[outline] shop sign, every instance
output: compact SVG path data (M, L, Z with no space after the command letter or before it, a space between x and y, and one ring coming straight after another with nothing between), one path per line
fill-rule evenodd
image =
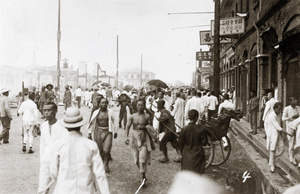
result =
M202 75L206 75L214 73L213 72L213 67L198 67L197 69L197 73Z
M227 59L228 58L230 58L234 56L234 51L232 47L230 47L226 52Z
M220 36L228 35L239 34L245 33L245 18L239 17L232 17L230 18L221 18L220 21ZM211 20L211 33L213 37L214 35L214 20Z
M199 61L203 61L201 60L208 61L213 61L213 59L212 52L210 51L199 51L201 52L196 52L196 60Z
M214 40L211 34L211 31L201 31L199 32L200 36L200 45L209 45L214 43ZM231 38L224 37L220 37L220 43L222 44L226 44L231 43Z

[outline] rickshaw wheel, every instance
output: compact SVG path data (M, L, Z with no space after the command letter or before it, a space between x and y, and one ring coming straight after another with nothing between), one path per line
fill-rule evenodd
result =
M214 156L212 164L213 166L217 166L221 165L227 161L230 155L231 151L231 145L230 140L227 136L227 135L223 137L225 137L228 143L228 144L227 148L224 147L224 143L223 139L214 141L213 143L214 147Z
M214 145L212 141L209 136L207 136L208 142L209 143L205 146L203 146L203 147L205 154L206 163L205 165L205 169L207 169L212 165L214 158Z

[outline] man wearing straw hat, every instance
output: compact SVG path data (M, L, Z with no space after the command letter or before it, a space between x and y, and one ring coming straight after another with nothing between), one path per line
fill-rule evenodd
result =
M47 84L46 87L48 90L48 92L47 90L45 96L46 98L46 102L54 102L55 97L53 89L53 85L51 84Z
M3 139L3 143L5 144L9 143L9 133L12 117L9 102L8 95L9 97L9 91L11 91L7 88L3 88L1 91L2 96L0 96L0 118L3 128L3 130L1 134L0 135L0 143Z
M77 107L69 107L66 111L63 119L59 121L61 125L65 127L69 132L67 136L57 141L53 146L50 165L50 172L53 183L56 183L54 191L54 194L69 193L74 193L87 194L96 193L98 188L102 194L110 194L103 163L99 154L99 150L96 143L82 136L80 129L86 122Z
M112 160L111 155L112 141L112 137L117 138L117 129L114 124L115 120L113 111L107 108L108 104L108 100L106 98L102 98L99 105L100 107L99 109L95 110L92 114L87 130L88 130L88 138L92 140L92 133L94 141L97 143L100 153L104 163L105 171L108 172L110 171L108 164Z

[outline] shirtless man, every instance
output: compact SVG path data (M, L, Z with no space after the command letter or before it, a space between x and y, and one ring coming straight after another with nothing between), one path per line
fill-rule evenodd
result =
M143 100L138 100L137 105L137 110L139 111L130 116L128 123L126 127L126 136L127 138L126 142L127 146L129 144L129 140L128 138L131 125L133 124L133 130L131 136L131 147L134 160L135 163L139 169L140 173L142 177L142 181L146 180L147 163L148 164L150 164L150 152L155 149L153 141L148 132L149 128L151 127L151 123L150 116L144 111L145 109L145 105ZM153 128L149 130L154 130Z
M92 140L92 131L93 133L93 138L96 143L97 143L100 153L101 156L104 163L105 170L106 172L110 172L109 166L108 165L110 160L112 160L110 152L111 152L112 144L112 137L117 138L117 133L116 129L114 125L114 114L112 110L108 109L107 108L108 104L108 100L106 98L102 98L99 105L100 107L99 109L95 110L91 118L90 122L88 126L88 138Z

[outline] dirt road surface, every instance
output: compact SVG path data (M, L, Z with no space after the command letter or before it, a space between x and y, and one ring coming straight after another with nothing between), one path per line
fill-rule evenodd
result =
M36 138L33 146L34 154L22 153L21 118L16 116L16 109L13 109L13 119L10 134L10 143L0 145L0 194L31 194L36 193L38 185L39 167L39 143L40 137ZM220 167L213 167L208 169L206 173L209 177L237 193L249 193L254 190L261 191L259 183L261 178L261 174L247 155L244 149L240 147L234 138L232 138L232 152L228 161ZM140 184L140 177L138 169L133 163L133 159L131 154L130 147L125 144L125 129L119 129L118 138L114 140L113 144L112 153L113 161L110 165L111 171L107 176L109 182L111 193L116 194L130 194L135 193ZM147 176L148 180L147 185L139 192L146 194L159 194L167 193L176 173L180 171L180 164L173 161L177 155L175 151L169 146L169 151L170 163L162 164L158 162L162 155L158 148L152 153L151 165L148 168ZM247 170L251 172L252 178L248 179L245 184L242 184L242 175ZM81 111L85 118L90 117L90 110L82 106ZM60 119L63 117L63 107L59 107L59 111L56 118ZM118 107L114 108L117 124L118 118ZM87 136L86 125L81 130L84 136Z

